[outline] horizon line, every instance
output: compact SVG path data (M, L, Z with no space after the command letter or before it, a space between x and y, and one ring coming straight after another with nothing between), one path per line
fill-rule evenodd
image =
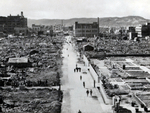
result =
M95 19L100 18L98 19L107 18L118 18L131 17L140 17L144 19L150 20L150 19L145 18L141 16L135 15L129 15L127 16L117 16L103 17L76 17L61 19L63 18L43 18L35 19L37 18L33 19L35 18L29 18L25 17L28 19L33 20L45 20L43 19L49 20L47 19L56 20L64 20L73 19L86 18L90 18Z

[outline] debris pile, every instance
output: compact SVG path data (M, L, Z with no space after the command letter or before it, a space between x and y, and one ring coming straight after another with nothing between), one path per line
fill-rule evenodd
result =
M61 67L62 64L61 51L63 44L63 38L61 37L52 37L46 36L44 37L36 37L30 38L32 37L20 38L17 37L13 38L5 38L2 40L0 40L0 58L1 56L0 63L0 87L2 102L1 110L5 112L30 112L34 111L41 112L50 112L56 111L54 112L59 113L61 105L62 93L57 87L60 87ZM53 88L56 87L56 89Z

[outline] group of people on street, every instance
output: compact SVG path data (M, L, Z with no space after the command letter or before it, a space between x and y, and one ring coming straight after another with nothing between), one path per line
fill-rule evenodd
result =
M80 67L76 67L74 70L74 72L81 72L81 68Z
M91 88L89 92L88 88L86 92L88 97L89 93L90 93L91 97L93 92Z
M92 89L88 90L88 88L86 91L87 97L90 93L91 97L93 92ZM77 66L77 63L76 65L76 69L75 67L74 72L81 72L81 68ZM83 81L83 86L85 89L85 81ZM82 80L82 75L80 75L80 80ZM82 113L79 109L78 113Z
M76 65L76 69L75 67L74 72L81 72L81 68L77 66L77 63Z

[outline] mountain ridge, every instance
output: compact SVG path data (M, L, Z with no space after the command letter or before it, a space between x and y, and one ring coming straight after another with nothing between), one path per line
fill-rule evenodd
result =
M100 26L101 26L117 27L118 25L118 27L125 26L123 27L128 26L135 26L147 23L148 22L150 22L150 20L148 19L146 19L140 16L127 16L123 17L107 17L99 18L99 22ZM31 24L42 25L49 25L62 24L62 20L63 20L63 25L68 26L69 26L73 25L76 21L80 23L88 23L97 22L98 18L93 18L81 17L83 18L78 18L64 19L28 19L28 26L30 27L33 25Z

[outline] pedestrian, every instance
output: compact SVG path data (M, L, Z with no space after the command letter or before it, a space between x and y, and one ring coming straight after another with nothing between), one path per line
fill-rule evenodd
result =
M83 86L85 89L85 82L83 82Z
M79 68L79 72L81 72L81 68Z
M90 95L92 96L92 88L90 91Z
M80 75L80 80L82 80L82 75Z
M86 92L87 94L88 97L89 92L88 88Z
M76 70L77 69L74 69L74 73Z
M78 73L78 68L76 68L76 69Z
M77 65L76 63L76 67L77 69Z
M82 113L79 109L78 113Z

